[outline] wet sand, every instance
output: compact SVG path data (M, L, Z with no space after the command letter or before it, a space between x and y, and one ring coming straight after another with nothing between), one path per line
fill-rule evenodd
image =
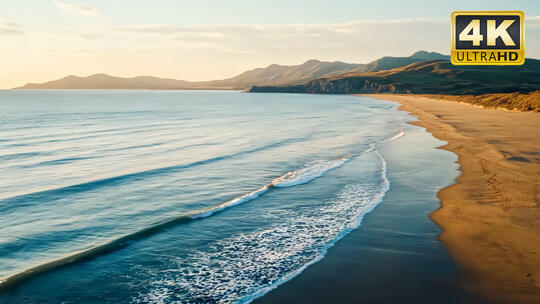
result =
M368 96L402 103L401 109L410 112L420 120L414 124L424 127L436 137L447 142L442 148L457 153L461 174L454 184L438 192L442 207L431 214L432 220L442 228L441 240L462 271L461 284L467 290L493 303L540 303L540 114L478 108L464 103L407 95L376 94ZM442 168L440 175L446 174Z
M310 266L297 276L253 302L257 304L294 303L326 304L331 303L413 303L418 304L449 303L479 303L479 301L465 292L459 285L459 269L442 244L437 238L441 230L428 216L441 205L436 195L440 189L453 183L459 174L456 155L448 151L437 149L443 142L435 138L421 127L399 123L399 127L403 127L405 135L393 141L379 144L377 148L388 164L387 176L390 182L390 189L386 194L382 203L365 216L360 226L331 247L322 260ZM397 120L410 121L416 119L409 115L396 115ZM355 170L355 160L337 170Z

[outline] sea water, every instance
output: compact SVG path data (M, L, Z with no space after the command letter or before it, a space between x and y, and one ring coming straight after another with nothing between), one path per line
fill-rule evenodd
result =
M290 279L324 257L327 250L348 233L362 224L362 218L384 201L385 194L391 187L387 175L387 163L379 148L406 135L405 124L411 118L393 103L353 96L286 94L257 94L229 91L0 91L0 294L0 302L71 303L224 303L249 302Z

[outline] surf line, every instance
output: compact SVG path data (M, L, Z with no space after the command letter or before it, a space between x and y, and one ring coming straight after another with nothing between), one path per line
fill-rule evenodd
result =
M333 247L336 243L352 231L360 226L365 216L376 208L383 200L387 192L390 188L390 182L387 177L387 163L377 149L375 149L375 153L378 157L382 165L381 172L381 176L383 180L383 189L375 200L371 207L365 210L356 220L353 227L346 228L338 233L335 238L326 243L321 252L313 259L298 269L291 272L278 279L268 286L263 287L251 294L239 299L238 303L243 304L249 304L254 300L263 296L272 290L296 277L306 269L321 260L325 257L329 249ZM394 138L398 138L404 135L404 133ZM387 142L392 140L380 141L383 142Z
M323 175L329 171L339 167L359 154L352 154L345 157L335 160L320 164L315 168L308 166L298 170L292 171L255 190L234 198L218 205L204 209L190 212L158 222L155 224L141 230L115 238L87 249L80 250L59 258L51 260L6 277L0 278L0 290L14 286L21 282L39 274L45 273L73 263L89 260L124 247L135 241L155 234L181 224L211 216L216 213L237 205L253 200L275 187L290 187L307 183ZM366 153L373 150L373 146L371 148L361 153Z
M323 163L318 163L315 167L307 165L303 168L289 172L273 180L269 183L257 189L215 206L208 208L191 212L161 221L153 225L133 233L124 235L110 240L87 249L80 250L59 258L51 260L9 276L0 278L0 290L8 289L20 283L37 275L41 274L78 262L90 260L97 257L117 250L126 246L135 241L155 234L181 224L208 217L216 213L237 205L256 199L273 188L285 188L307 183L317 178L322 176L329 171L340 167L357 156L363 154L376 150L376 144L372 144L370 147L362 152L351 154L341 158ZM379 143L389 142L403 136L404 132L400 130L400 133L387 140L380 141Z

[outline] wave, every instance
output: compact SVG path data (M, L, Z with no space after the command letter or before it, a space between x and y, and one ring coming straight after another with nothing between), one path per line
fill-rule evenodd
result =
M262 195L274 187L279 188L285 188L308 183L313 180L324 175L329 171L338 168L356 156L373 150L373 148L370 148L359 154L352 154L348 156L334 160L326 161L315 161L308 164L301 169L289 172L279 177L272 180L273 181L255 190L213 207L192 213L190 216L194 219L206 217L230 207L238 205L252 200Z
M320 256L300 269L280 279L271 286L265 288L255 294L245 298L241 302L247 303L263 295L272 289L296 276L310 265L323 258L327 250L335 244L341 238L360 225L364 214L368 213L380 203L389 187L389 182L386 176L386 162L376 149L376 144L374 144L362 152L348 155L334 160L316 161L309 163L303 168L289 172L273 180L269 183L257 189L215 206L208 208L179 215L156 223L141 230L115 238L90 248L71 253L61 258L55 259L6 277L0 277L0 290L8 288L37 275L74 263L92 259L98 256L112 252L121 248L132 242L149 236L184 223L211 216L216 213L237 205L256 199L273 188L286 188L308 183L332 170L340 167L358 155L374 151L382 163L382 177L384 181L385 188L377 202L358 218L354 227L346 229L340 232L335 239L328 243ZM56 195L77 191L78 187L95 188L102 184L135 177L139 175L143 175L170 171L176 169L184 168L232 157L242 154L249 153L284 144L293 140L289 139L258 148L184 165L171 166L99 180L67 187L38 192L14 198L35 198L35 195L51 194ZM398 134L387 140L380 142L386 142L394 140L406 134L401 130ZM13 198L1 200L7 201Z
M405 132L401 129L399 129L399 133L398 133L390 138L385 140L381 141L382 143L387 142L389 142L397 139L405 135Z
M381 191L370 206L361 213L352 226L342 230L338 233L336 237L329 241L323 248L316 258L305 264L300 268L289 273L269 286L262 288L256 292L240 299L239 303L247 304L264 295L270 291L287 282L297 276L310 266L323 259L326 255L329 249L333 247L338 241L360 226L363 220L364 216L374 210L383 200L386 193L390 188L390 182L387 176L387 163L377 149L373 149L381 162L381 177L383 181L383 186ZM399 136L391 140L398 138L405 134L402 130Z
M86 157L68 157L62 158L46 161L25 165L19 166L22 168L31 168L43 166L49 166L60 165L80 160L85 160L98 158L98 156L88 156Z
M322 259L335 243L360 225L364 216L381 203L390 186L386 174L386 162L376 149L374 155L379 163L372 167L371 172L358 178L354 183L345 185L334 197L307 205L270 213L262 212L259 220L263 225L263 229L238 234L212 242L208 247L193 250L182 258L180 267L169 267L176 264L177 259L171 256L171 261L162 261L164 267L161 272L156 273L154 268L147 270L155 280L148 283L150 289L133 300L137 303L152 303L156 296L168 302L197 303L204 302L235 303L248 303L295 277L311 265ZM272 223L268 227L263 223Z
M353 226L342 230L338 233L336 237L329 241L323 248L318 256L298 269L287 274L268 286L261 288L255 292L241 298L238 302L244 304L250 303L256 299L262 297L270 291L287 282L297 276L310 266L323 259L326 255L329 249L333 247L338 241L360 226L363 220L364 216L374 210L383 200L387 192L390 188L390 182L387 176L387 164L385 160L376 148L376 143L372 147L365 152L373 151L374 150L381 163L381 177L383 181L383 186L382 190L368 209L364 210L362 214L357 218ZM400 132L388 139L380 141L379 143L384 143L393 141L405 135L405 132L401 129L398 130Z
M272 184L267 184L267 185L238 197L213 207L190 213L190 218L197 219L207 217L212 215L215 213L226 209L252 200L260 196L265 193L271 188L272 188Z
M81 160L93 159L102 158L112 154L106 154L106 152L126 151L126 150L160 146L166 144L163 142L156 142L154 143L147 144L122 147L120 148L106 149L99 151L100 155L83 157L69 157L51 160L49 161L44 161L28 164L20 165L21 168L31 168L43 166L59 165L76 161ZM198 143L196 144L191 144L179 147L177 147L165 150L167 152L179 151L195 147L210 146L216 143Z
M234 206L250 201L259 197L274 187L285 188L307 183L317 178L322 176L329 171L339 167L357 155L374 150L370 148L361 153L353 154L336 160L326 161L318 161L307 164L304 168L289 172L273 180L269 183L257 189L210 208L194 211L161 221L142 230L116 238L90 248L72 253L66 256L52 260L7 277L0 278L0 289L9 287L35 275L50 271L72 263L88 260L93 258L119 249L131 242L150 236L167 229L190 221L204 218ZM67 190L60 189L62 192ZM95 182L104 182L102 180Z
M351 154L341 158L333 160L317 161L310 163L303 168L295 171L292 171L284 175L273 180L271 184L274 187L288 187L303 184L308 182L323 175L329 171L340 167L358 155L373 151L380 155L376 149L376 144L373 144L363 152ZM400 129L398 133L390 138L379 142L382 143L393 141L405 135L404 131Z
M307 165L303 168L295 171L292 171L280 177L273 180L271 184L275 187L289 187L293 186L307 183L310 181L323 175L327 172L333 169L337 168L341 166L351 159L356 154L351 154L351 155L341 158L335 160L327 161L319 161L313 162Z
M252 149L185 164L175 165L163 167L121 175L99 179L67 186L49 189L41 190L0 199L3 204L0 208L0 213L15 208L30 205L34 200L46 198L50 201L62 196L86 191L90 191L100 187L116 185L123 182L139 179L144 177L172 172L179 170L206 164L235 157L281 146L294 142L307 139L306 138L295 138L279 141L266 145ZM302 168L299 172L293 173L286 179L284 178L281 183L277 181L273 186L280 187L286 187L285 180L288 183L300 184L305 182L297 178L295 180L294 176L306 176L305 172L301 172ZM322 164L322 166L334 166L339 167L358 154L352 154L344 158L332 161L335 164ZM400 129L399 133L388 139L380 141L387 142L392 141L405 135L404 131ZM364 153L373 150L376 145L371 145L369 149L361 153ZM306 182L319 176L305 177ZM317 174L318 170L312 173Z
M341 204L332 204L324 207L310 208L318 213L313 217L308 214L299 218L297 222L289 226L281 227L239 236L232 240L219 240L212 252L196 252L192 258L198 263L209 261L217 263L218 267L204 268L202 264L196 267L196 275L200 278L195 285L190 282L192 276L175 278L171 277L162 278L154 283L159 286L154 292L165 291L164 297L170 296L169 289L187 296L186 303L197 302L201 299L212 299L227 302L249 303L297 276L310 266L324 258L331 247L342 238L361 225L363 218L381 203L386 193L390 188L390 183L387 177L387 163L374 145L364 152L329 161L312 162L301 169L293 171L273 180L267 187L290 187L308 182L331 170L339 167L362 153L374 151L380 162L380 186L374 188L367 185L347 185L340 193L337 200L345 202ZM314 252L307 243L326 237L330 237L319 250ZM396 140L406 134L400 129L397 134L388 139L379 141L380 144ZM243 279L239 280L227 276L235 273ZM253 193L266 192L267 188L262 187ZM288 245L280 243L289 238L293 240ZM304 234L311 235L307 241L302 239ZM211 285L221 281L219 289ZM304 250L307 250L308 259L303 258ZM266 285L260 282L260 277L270 284ZM304 227L304 232L297 231L298 227ZM281 267L286 267L282 276L280 272ZM269 271L263 266L269 263ZM146 302L144 294L140 302ZM170 272L174 274L174 270L169 269ZM247 270L249 276L244 275ZM235 283L230 285L227 281Z
M150 176L168 173L223 160L281 146L304 139L306 138L291 138L251 149L238 152L197 161L191 163L168 166L142 171L104 178L67 186L37 191L18 195L1 199L0 213L18 207L30 205L37 200L43 200L52 201L57 198L74 193L78 193L93 190L100 187L117 185L129 181L136 180Z
M16 153L10 154L0 155L0 160L8 160L22 158L28 158L38 156L46 156L50 154L51 153L43 152L25 152L23 153Z
M58 142L62 142L77 141L83 139L96 138L100 136L104 133L112 133L106 135L111 135L115 136L122 135L127 135L151 131L166 130L172 126L182 125L182 123L169 124L153 124L141 126L137 126L136 129L132 127L122 128L114 128L98 130L90 130L77 133L69 132L58 134L49 134L33 136L11 138L5 141L13 141L17 140L17 142L10 144L4 146L6 147L10 147L29 146L39 144L48 144ZM76 137L63 137L61 136L72 135L76 133ZM43 139L36 141L30 141L33 139Z
M139 231L116 238L90 248L71 253L63 257L49 261L10 276L0 278L0 289L8 288L34 276L40 274L77 262L88 260L93 258L119 249L131 242L157 233L173 226L190 221L192 217L185 215L182 215L156 224Z

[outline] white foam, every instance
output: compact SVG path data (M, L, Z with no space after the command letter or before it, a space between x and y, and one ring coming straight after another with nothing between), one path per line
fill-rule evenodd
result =
M327 161L315 161L308 164L305 167L298 170L292 171L280 177L273 180L272 183L275 187L289 187L307 183L323 175L327 172L333 169L337 168L341 166L351 159L354 156L352 155L338 159Z
M333 160L321 160L308 163L304 168L286 173L280 177L276 178L270 183L255 190L213 207L204 210L196 211L189 215L193 220L210 216L217 212L252 200L264 194L272 187L284 188L304 184L322 176L329 171L338 168L356 156L365 153L375 150L372 145L370 148L358 154L351 154L345 157Z
M142 297L141 301L143 302L157 304L163 304L168 303L167 300L170 297L171 291L167 290L169 289L164 287L162 288L157 288L153 290L149 293L148 294L140 295Z
M202 218L210 216L215 213L223 210L252 200L260 196L269 190L272 185L268 184L258 189L243 195L235 198L219 205L207 209L201 210L189 216L194 219Z
M383 142L389 142L397 139L405 135L405 132L403 130L399 129L399 133L395 135L389 139L382 141Z
M281 208L262 214L266 222L272 223L271 227L262 227L257 231L247 232L215 241L209 248L192 252L187 257L177 258L171 257L171 268L159 274L160 278L151 284L153 290L135 300L142 302L152 302L151 297L155 290L167 290L167 302L197 303L202 302L225 303L248 303L297 275L310 265L323 258L327 251L338 240L360 225L363 217L380 203L389 187L389 182L386 176L386 164L380 154L374 150L381 163L373 173L360 177L358 183L346 185L334 198L295 208ZM318 172L341 165L338 161L319 166Z

